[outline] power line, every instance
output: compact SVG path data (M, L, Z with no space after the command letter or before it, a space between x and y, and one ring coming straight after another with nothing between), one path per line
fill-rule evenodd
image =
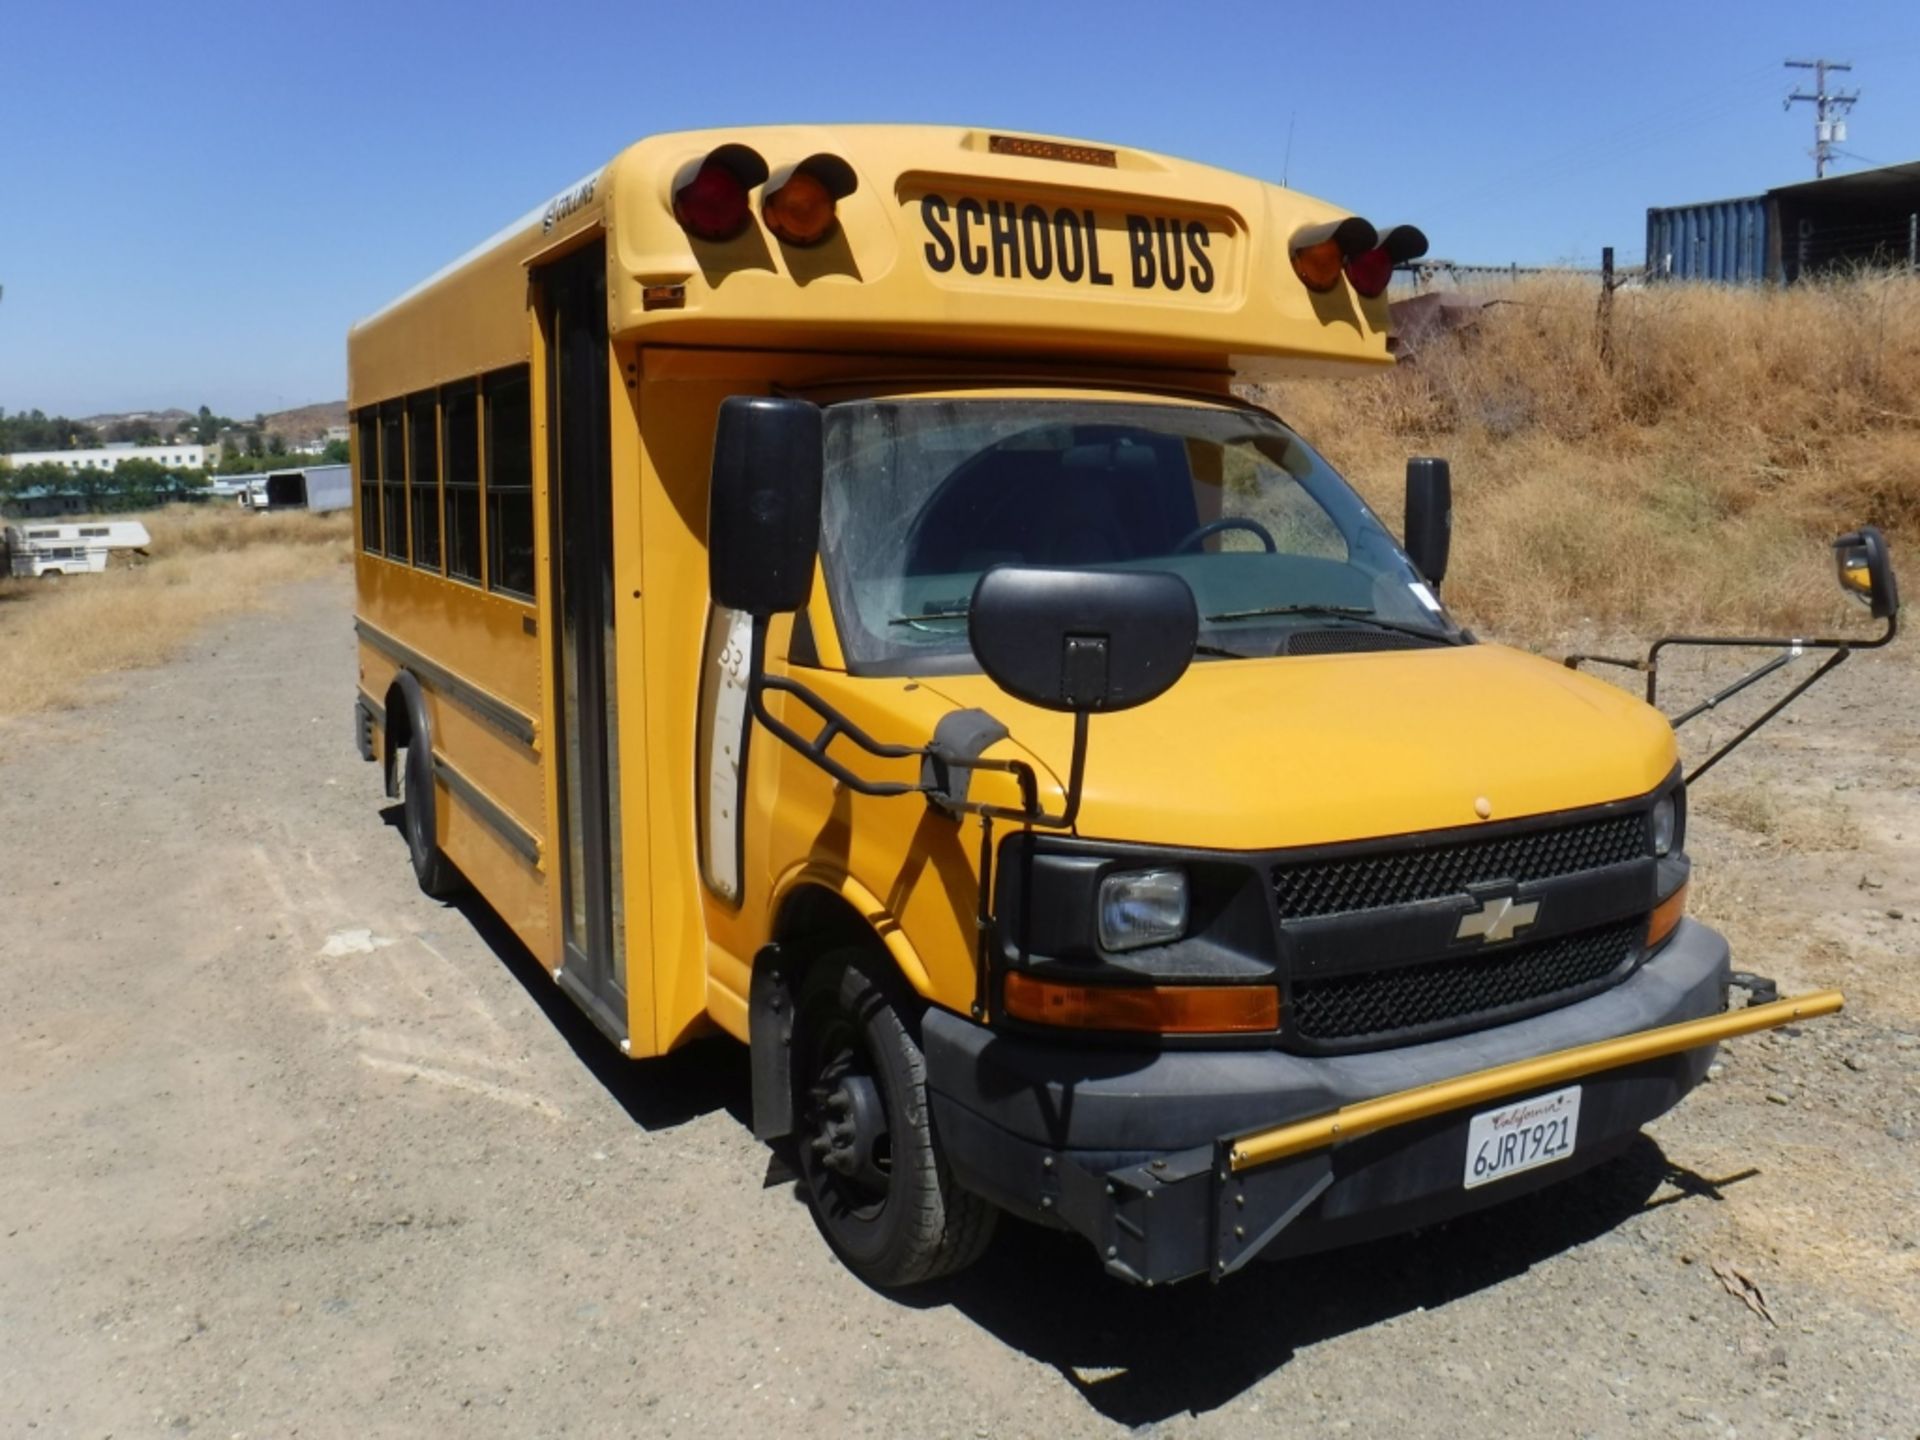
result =
M1782 63L1788 68L1813 70L1816 76L1815 92L1811 94L1796 90L1786 98L1783 108L1790 109L1794 103L1812 103L1815 107L1815 143L1811 153L1815 163L1816 179L1823 179L1837 143L1847 140L1845 116L1859 98L1859 91L1828 91L1829 72L1851 72L1852 66L1847 62L1834 62L1823 57L1813 60L1788 60Z

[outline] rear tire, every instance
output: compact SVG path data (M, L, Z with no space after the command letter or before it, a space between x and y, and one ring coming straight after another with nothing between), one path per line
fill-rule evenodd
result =
M793 1043L794 1133L800 1175L818 1228L850 1270L876 1288L900 1288L955 1273L979 1258L991 1240L998 1213L992 1204L955 1183L933 1132L922 1051L908 1022L903 989L868 954L855 950L824 955L812 968L801 991Z
M409 744L402 753L402 791L404 828L417 881L423 892L436 899L445 899L459 892L463 885L462 877L437 843L435 809L435 789L430 752L425 745Z

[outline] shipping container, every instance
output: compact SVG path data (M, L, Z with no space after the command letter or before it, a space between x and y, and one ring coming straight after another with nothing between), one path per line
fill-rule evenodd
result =
M1646 274L1650 280L1667 279L1753 284L1771 278L1775 270L1769 222L1770 202L1765 195L1703 203L1649 209L1647 223Z

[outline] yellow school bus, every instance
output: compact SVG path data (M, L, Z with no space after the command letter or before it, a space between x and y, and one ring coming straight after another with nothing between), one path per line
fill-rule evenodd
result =
M1451 506L1444 462L1411 461L1404 544L1284 421L1235 397L1234 381L1388 365L1387 281L1426 239L1257 180L1124 147L985 130L795 125L648 137L353 329L349 349L357 510L357 745L402 800L412 865L430 895L472 886L622 1052L655 1057L717 1029L750 1044L755 1133L789 1146L821 1231L850 1267L876 1285L906 1285L955 1270L981 1252L1001 1211L1081 1233L1114 1275L1160 1283L1439 1219L1569 1176L1618 1151L1701 1078L1717 1039L1838 1007L1833 992L1728 1010L1728 947L1685 915L1684 793L1673 726L1626 691L1461 630L1440 600ZM1892 625L1884 544L1853 536L1841 571Z

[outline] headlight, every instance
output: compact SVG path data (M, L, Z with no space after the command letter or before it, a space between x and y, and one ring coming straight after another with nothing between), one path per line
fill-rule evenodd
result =
M1654 854L1660 857L1666 857L1674 847L1677 839L1677 791L1670 790L1659 798L1650 812L1649 821L1650 838Z
M1187 876L1179 869L1155 869L1111 874L1102 879L1098 899L1098 936L1102 948L1113 953L1177 940L1187 932L1189 905Z

